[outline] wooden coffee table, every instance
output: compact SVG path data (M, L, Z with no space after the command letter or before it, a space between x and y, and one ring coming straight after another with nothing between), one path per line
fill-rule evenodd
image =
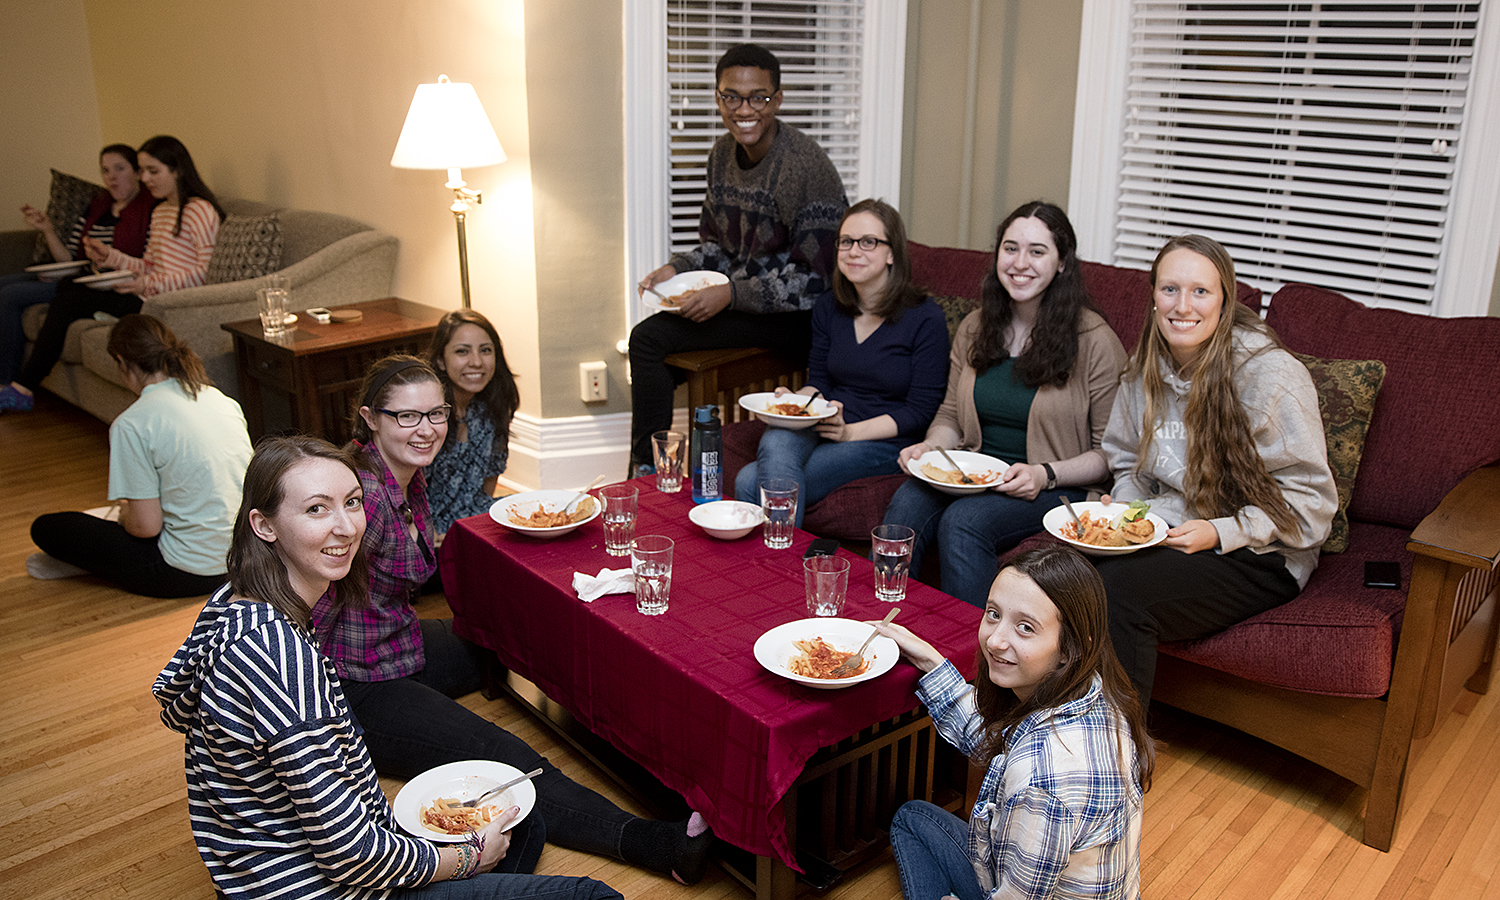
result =
M256 441L265 434L291 430L323 437L338 445L348 441L353 396L371 363L392 353L424 354L432 334L445 311L396 297L339 306L334 309L359 309L363 314L362 322L320 325L304 311L298 311L298 320L283 336L265 338L258 318L220 325L233 337L242 405L251 439Z

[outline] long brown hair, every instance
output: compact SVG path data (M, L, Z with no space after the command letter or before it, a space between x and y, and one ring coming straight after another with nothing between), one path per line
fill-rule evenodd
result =
M188 394L195 399L202 387L212 383L198 354L178 338L159 319L143 314L126 314L112 327L107 344L107 353L119 363L131 366L148 376L162 373L177 380Z
M838 231L842 233L842 226L853 214L870 213L881 221L892 256L892 260L881 295L871 313L894 323L899 320L904 311L918 306L926 300L926 293L912 283L910 255L903 222L898 210L879 199L864 199L847 208L840 222ZM833 276L834 295L839 309L848 316L859 316L860 302L856 288L836 265Z
M1010 358L1005 335L1014 315L1011 298L999 281L996 266L1006 230L1018 219L1037 218L1048 228L1060 258L1059 268L1040 299L1036 319L1026 346L1016 360L1014 373L1025 386L1035 388L1047 384L1064 387L1078 354L1079 319L1084 309L1091 309L1103 319L1105 314L1089 299L1078 258L1076 234L1065 212L1056 205L1042 201L1031 201L1016 208L1000 223L996 231L995 256L981 284L980 327L972 347L969 362L979 375Z
M1032 713L1078 700L1087 694L1096 675L1101 679L1103 697L1128 728L1137 759L1133 773L1143 790L1149 790L1154 768L1154 742L1146 732L1145 713L1127 675L1116 658L1108 632L1106 593L1097 570L1072 547L1052 543L1020 553L1006 567L1027 577L1050 598L1059 612L1062 665L1041 681L1024 702L1011 690L998 687L986 677L982 647L976 688L976 708L986 724L980 752L986 762L1007 751L1006 733ZM1126 771L1124 745L1116 746L1122 771Z
M227 215L225 209L200 176L189 152L181 140L169 135L158 135L144 142L136 153L144 152L151 156L171 170L176 180L179 206L173 231L173 236L180 235L184 210L193 197L202 198L212 206L222 221Z
M484 331L494 346L495 356L495 371L488 384L475 396L482 402L495 430L495 450L504 450L508 442L510 424L519 405L519 393L515 373L509 369L498 332L486 317L471 309L460 309L449 312L439 321L426 355L427 362L438 375L443 386L445 401L450 405L455 405L452 379L445 367L445 352L448 344L459 327L466 324L474 325ZM457 429L450 428L444 440L453 439Z
M393 390L403 385L431 382L442 386L442 380L427 361L408 354L392 354L371 365L361 384L350 422L352 440L362 445L369 444L374 437L369 426L360 413L360 407L378 408L384 406Z
M329 459L343 464L358 478L357 462L353 454L321 439L305 435L267 436L258 442L246 472L241 505L235 520L227 562L229 586L235 595L269 604L304 630L310 628L310 609L292 587L284 564L273 545L258 536L249 522L249 512L254 509L270 519L276 515L285 497L284 476L296 464L311 458ZM356 549L348 574L337 583L335 594L337 606L364 607L368 602L369 581L368 562L361 543Z
M1234 383L1236 332L1257 332L1270 340L1266 347L1253 352L1257 354L1283 347L1272 329L1247 307L1237 301L1234 263L1227 250L1216 241L1203 235L1188 234L1169 239L1154 259L1150 272L1153 292L1162 260L1173 250L1186 249L1207 259L1219 274L1222 304L1216 328L1194 360L1178 370L1182 378L1191 382L1184 416L1188 448L1184 492L1191 508L1204 517L1239 516L1242 509L1252 505L1266 512L1282 535L1297 536L1302 530L1280 488L1257 451L1248 417ZM1152 312L1123 377L1142 381L1144 406L1136 460L1137 473L1146 464L1155 433L1167 404L1162 368L1175 365L1170 348Z

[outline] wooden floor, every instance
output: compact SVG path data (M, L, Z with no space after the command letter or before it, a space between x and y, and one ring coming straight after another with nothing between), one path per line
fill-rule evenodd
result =
M42 583L25 574L29 522L41 512L101 506L106 490L107 435L103 424L46 395L35 413L0 417L0 624L0 898L212 898L212 889L188 832L180 737L160 724L149 684L188 631L202 600L162 601L131 596L90 577ZM1359 844L1363 792L1327 772L1243 735L1164 709L1152 711L1163 746L1154 790L1148 795L1143 850L1143 894L1149 898L1380 898L1500 899L1500 710L1494 696L1467 696L1413 764L1394 851L1384 854ZM590 875L613 885L629 898L748 898L750 894L717 870L693 888L610 861L548 846L538 871ZM506 701L487 702L475 694L464 702L523 737L575 778L630 806L624 795L542 727ZM842 900L899 898L895 868L888 853L825 895ZM421 610L424 615L446 614L440 597Z

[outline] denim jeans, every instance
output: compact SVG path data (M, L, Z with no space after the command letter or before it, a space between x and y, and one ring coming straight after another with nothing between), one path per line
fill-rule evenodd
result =
M25 342L22 321L25 310L34 304L50 302L55 294L57 283L38 281L34 275L22 272L0 276L0 385L9 384L15 377L21 366Z
M905 900L935 900L952 894L962 900L982 900L983 897L968 849L968 824L929 801L914 800L906 803L895 813L890 830L890 839Z
M919 574L923 555L935 542L938 548L942 591L983 609L992 583L998 572L997 556L1042 530L1042 517L1066 496L1077 502L1086 498L1085 490L1072 488L1040 492L1034 500L1026 501L991 490L964 496L948 495L912 477L898 489L886 511L883 523L906 525L916 532L909 571Z
M745 466L737 474L735 486L736 499L759 504L759 485L764 479L780 478L794 480L798 486L798 502L794 524L800 528L806 509L843 485L864 477L899 473L899 449L885 441L832 442L821 439L814 428L796 430L768 427L759 443L756 461Z
M636 818L599 794L571 780L520 739L451 699L481 688L483 651L453 635L450 620L421 620L426 668L412 676L383 682L342 681L345 693L378 773L406 780L436 766L469 759L496 760L525 772L541 766L544 773L533 780L538 793L534 817L539 813L548 839L561 846L622 860L621 839L626 824ZM499 896L531 896L522 894L495 894Z
M514 900L521 897L530 900L613 900L623 895L603 883L587 878L577 877L490 873L467 880L438 882L419 888L398 890L391 895L392 900Z

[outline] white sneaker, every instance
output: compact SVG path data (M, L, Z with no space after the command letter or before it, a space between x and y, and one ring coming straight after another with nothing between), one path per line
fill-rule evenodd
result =
M26 569L32 577L41 580L53 580L69 578L89 574L87 570L73 565L53 557L43 552L37 552L30 555L26 560Z

